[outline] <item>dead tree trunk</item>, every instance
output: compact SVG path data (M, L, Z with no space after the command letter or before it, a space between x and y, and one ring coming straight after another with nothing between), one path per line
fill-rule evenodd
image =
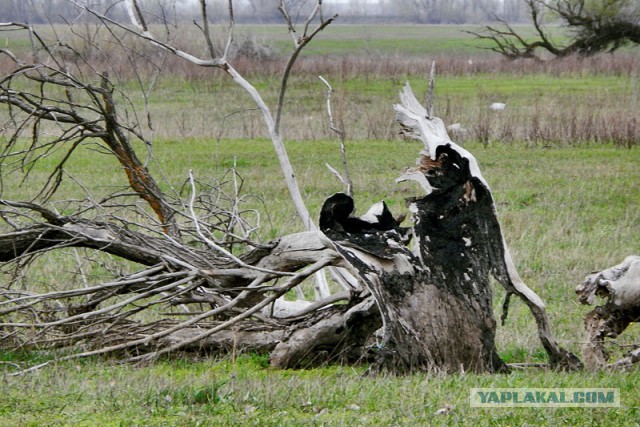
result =
M320 222L320 228L374 296L382 316L384 339L379 349L378 367L397 372L424 370L495 372L505 370L506 366L497 353L494 340L496 325L492 310L492 294L489 281L491 274L505 286L509 294L515 293L528 303L536 319L541 339L553 365L571 368L581 366L577 357L559 347L552 336L541 300L522 283L514 267L502 235L491 193L472 155L449 140L441 120L433 117L417 102L408 84L401 95L402 105L396 106L399 121L408 134L423 141L425 145L417 167L408 169L399 180L418 180L427 195L409 200L413 217L416 246L414 252L405 245L404 230L399 227L384 204L375 205L363 218L352 218L353 202L348 196L339 194L328 199L323 207Z
M384 339L378 350L378 368L398 372L421 370L496 372L506 368L497 354L494 340L496 324L492 314L492 303L489 279L490 252L482 248L483 239L490 239L495 229L484 230L480 228L482 209L476 209L488 201L485 194L478 194L470 201L468 167L454 170L455 152L448 150L450 155L439 153L440 162L429 170L441 172L451 178L451 187L443 187L420 199L413 201L415 229L418 253L414 254L402 241L402 230L392 223L383 230L377 230L371 226L358 229L338 218L330 226L323 229L337 250L352 267L374 295L384 323ZM330 198L323 211L325 224L331 224L327 217L339 209L326 209L331 202Z

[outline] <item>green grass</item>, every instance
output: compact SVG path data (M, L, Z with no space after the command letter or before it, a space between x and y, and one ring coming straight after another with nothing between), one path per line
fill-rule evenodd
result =
M304 54L307 55L319 54L348 55L356 52L367 53L390 54L401 53L405 55L432 55L441 53L445 51L451 54L461 54L478 53L478 47L486 47L487 43L475 40L473 36L464 32L466 30L473 30L473 27L449 25L387 25L365 26L348 25L346 26L336 25L328 31L323 32Z
M492 45L485 40L479 40L466 31L479 31L481 25L395 25L391 24L359 25L353 24L341 25L339 17L337 21L317 36L313 43L304 51L304 55L349 55L374 52L380 54L425 55L438 55L446 52L450 55L478 55L480 49L488 48ZM238 37L257 37L257 40L273 40L273 44L279 51L285 52L293 47L289 35L281 31L283 27L276 25L249 25L237 27ZM550 28L551 39L555 41L565 39L561 27ZM535 34L529 26L515 26L526 39Z
M362 377L363 369L337 366L297 371L278 371L264 367L264 358L243 356L234 360L187 362L179 360L169 360L145 367L106 365L97 361L86 363L66 363L27 376L4 379L0 397L0 424L28 426L52 425L81 426L164 426L229 425L293 426L306 425L358 426L469 425L503 426L512 425L630 425L640 416L637 395L640 391L638 371L627 373L560 373L535 370L514 372L508 375L453 375L423 374L401 377L386 376ZM503 387L509 388L540 387L562 388L601 387L621 389L621 408L471 408L469 404L470 388ZM448 415L433 415L446 405L455 407Z
M570 95L582 96L589 95L598 95L603 91L612 96L620 95L628 89L628 79L612 76L599 75L583 76L563 76L551 78L544 74L538 74L523 76L516 76L505 73L492 75L482 79L470 76L458 77L444 77L437 82L439 92L451 96L467 96L480 93L489 93L504 97L513 97L528 98L531 104L531 97L544 96L551 98ZM418 84L423 80L416 79Z
M591 141L616 142L616 132L623 134L633 119L635 86L629 78L621 76L595 75L552 77L543 74L523 75L501 73L492 75L442 76L437 80L436 112L448 124L459 122L467 129L469 139L476 140L485 126L491 141L521 141L528 137L534 145L573 145ZM212 87L203 82L191 82L191 88L178 90L168 80L153 94L151 110L158 137L180 140L193 137L258 138L267 135L260 114L246 94L234 87ZM330 80L336 92L333 99L334 112L340 113L349 139L399 139L392 106L398 99L398 92L408 80L420 98L427 88L423 75L399 75L393 78L370 77L337 78ZM325 139L335 137L329 129L325 109L326 89L316 77L303 76L290 81L283 121L283 136L288 140ZM256 86L263 88L263 95L269 106L275 103L275 86L270 79L257 79ZM492 113L488 107L493 102L506 102L507 110ZM579 135L575 136L567 126L572 123ZM538 130L544 136L529 136Z
M312 44L304 51L303 55L348 55L364 52L418 54L433 54L440 53L444 50L462 54L476 52L479 46L486 47L487 42L475 40L473 36L464 32L466 30L476 30L480 26L438 25L396 25L388 24L366 25L342 25L338 20L317 36ZM248 39L271 46L280 54L285 54L293 50L293 43L285 25L237 25L234 31L235 39L241 42ZM200 31L189 22L180 24L177 43L196 47L200 41ZM29 42L25 32L12 31L5 40L6 47L10 49L25 49L29 47ZM214 25L210 28L215 39L225 40L226 36L227 26ZM37 31L47 37L53 37L52 28L48 26L36 26ZM68 29L64 26L53 26L58 34L66 34ZM161 34L165 28L151 26L154 34ZM84 35L84 27L78 32Z

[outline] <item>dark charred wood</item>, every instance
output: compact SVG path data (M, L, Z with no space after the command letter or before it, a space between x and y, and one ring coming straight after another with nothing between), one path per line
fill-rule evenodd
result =
M324 201L321 211L319 222L320 230L326 234L335 232L340 233L359 234L378 231L393 230L398 228L398 223L391 213L384 201L382 201L372 207L364 217L355 217L352 215L355 209L353 199L349 196L343 193L336 193Z
M423 198L415 200L415 236L418 243L419 255L414 255L404 244L396 229L358 234L342 232L339 227L324 233L334 241L336 249L356 271L375 297L384 322L384 339L379 352L378 368L398 372L421 370L496 372L508 369L497 354L494 341L495 329L489 280L491 252L485 246L495 230L487 226L485 217L493 215L491 195L471 175L467 161L449 147L442 147L435 162L424 159L425 176L437 190Z

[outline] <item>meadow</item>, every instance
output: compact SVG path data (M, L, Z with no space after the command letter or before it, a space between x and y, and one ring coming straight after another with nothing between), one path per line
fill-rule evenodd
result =
M344 189L323 164L340 165L339 144L328 127L324 101L326 90L316 76L328 77L336 90L334 101L347 135L346 147L359 212L383 198L395 214L405 211L404 198L417 195L415 186L393 182L403 168L414 164L420 145L400 138L391 108L404 81L410 81L417 93L426 91L426 76L433 60L438 68L436 112L447 124L460 123L468 131L453 136L477 157L493 192L506 238L524 281L544 299L558 343L579 355L583 339L582 317L591 309L579 304L572 291L587 273L614 265L640 248L639 131L636 127L638 51L588 58L546 62L506 62L475 46L472 38L455 27L338 27L327 29L301 60L291 81L283 133L304 197L314 216L327 196ZM519 369L508 375L488 375L423 373L402 377L363 377L366 366L329 366L313 369L280 371L271 369L264 355L230 355L222 358L179 354L146 366L121 365L107 358L60 363L21 377L7 376L17 367L50 357L46 352L2 352L0 366L4 371L0 393L0 425L571 425L635 425L640 424L639 371L558 373L541 368ZM233 166L242 177L245 208L261 211L261 238L267 240L301 228L285 190L270 142L248 97L218 74L169 60L148 100L155 134L153 173L164 173L168 185L179 187L190 169L202 180L216 180ZM470 408L468 397L472 387L619 387L622 403L621 408ZM89 190L95 197L126 185L115 160L87 148L66 167L73 179L60 190L70 198ZM523 303L512 301L509 319L498 330L497 343L501 356L509 363L545 362L531 316ZM287 36L282 27L242 28L247 39L270 44L275 55L270 59L240 58L241 65L272 104ZM137 108L144 105L124 64L111 64ZM634 324L610 349L614 356L637 341L640 333ZM29 193L29 189L4 185L3 199ZM487 106L496 101L508 103L505 111L490 111ZM497 314L504 294L496 287L495 304ZM453 406L445 415L434 414L446 405ZM48 272L48 281L63 280Z

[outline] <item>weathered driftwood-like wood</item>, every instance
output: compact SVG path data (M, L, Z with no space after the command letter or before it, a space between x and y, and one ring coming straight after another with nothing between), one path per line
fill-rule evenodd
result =
M178 337L184 338L184 348L200 348L215 351L230 348L228 331L221 330L210 335L203 334L203 321L242 315L275 295L281 295L324 266L340 263L340 256L321 241L319 232L306 232L285 236L253 250L233 260L209 250L184 245L168 237L154 237L107 223L46 215L51 221L0 235L0 259L4 262L21 259L46 251L64 248L80 247L98 250L150 267L137 273L100 285L47 293L14 291L9 288L0 291L0 344L4 347L67 347L83 341L98 352L108 352L132 346L141 349L162 349L174 346ZM266 304L263 311L255 312L254 316L268 327L269 334L237 333L233 335L238 349L273 349L293 321L266 320L271 310ZM154 305L175 306L185 304L205 305L211 308L202 314L188 310L180 316L185 320L171 324L146 323L128 320L137 313ZM285 282L276 286L269 284L273 278L282 278ZM197 344L189 338L203 336ZM119 296L126 298L118 302Z
M324 257L338 257L321 240L321 235L316 231L305 232L284 236L243 255L238 260L241 264L235 262L224 256L205 249L186 246L166 237L156 237L109 223L77 218L57 217L55 221L39 224L12 232L0 234L0 262L5 262L46 251L68 247L79 247L99 250L147 266L164 264L169 268L183 268L187 266L198 270L198 274L215 282L213 286L221 288L231 287L240 288L247 285L262 274L276 277L278 272L293 272ZM0 200L0 205L13 203Z
M337 305L325 314L319 313L289 328L286 334L270 354L270 364L275 367L282 368L295 368L324 363L330 361L345 363L352 363L366 359L368 350L374 334L382 325L379 311L372 297L369 296L356 305Z
M583 347L585 365L588 369L595 370L609 365L609 358L604 346L606 338L614 338L621 334L631 322L640 320L640 256L629 256L622 263L602 271L589 274L581 284L576 287L576 292L581 303L590 305L594 304L597 297L606 299L604 304L596 307L586 315L584 320L587 336L587 340ZM627 366L640 361L640 351L634 349L623 359L613 362L611 366Z

